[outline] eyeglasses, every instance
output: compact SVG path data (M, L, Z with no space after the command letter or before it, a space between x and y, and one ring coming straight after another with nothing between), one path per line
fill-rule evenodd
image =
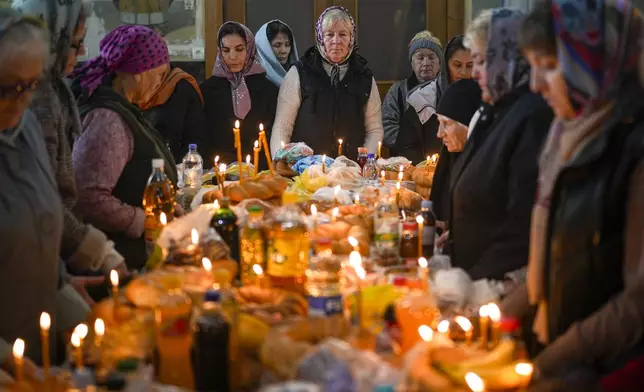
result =
M10 85L0 85L0 99L19 99L25 94L34 92L38 87L42 79L35 79L37 80L20 82Z

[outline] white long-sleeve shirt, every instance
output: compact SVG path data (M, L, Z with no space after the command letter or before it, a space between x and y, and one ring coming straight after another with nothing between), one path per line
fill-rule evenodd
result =
M284 79L280 88L278 99L276 114L272 130L270 145L272 155L275 156L276 152L281 148L281 142L288 143L290 142L298 112L301 104L301 98L300 79L298 71L296 67L291 67ZM373 79L371 92L365 108L365 129L366 135L363 147L367 147L370 153L377 153L378 142L382 142L384 135L381 112L381 102L379 93L375 79Z

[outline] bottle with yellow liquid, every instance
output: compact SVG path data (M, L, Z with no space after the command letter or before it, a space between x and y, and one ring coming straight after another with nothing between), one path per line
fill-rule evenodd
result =
M266 243L263 228L263 220L264 214L263 209L259 206L252 206L248 208L248 215L246 224L242 227L240 236L241 280L243 285L250 285L256 283L256 275L252 268L255 264L259 265L263 271L266 270Z
M309 260L309 234L307 226L300 211L296 206L297 194L285 192L283 196L283 206L276 214L268 234L267 275L273 287L299 293L306 295L306 272Z
M152 165L153 171L145 188L142 203L145 215L144 233L148 255L153 254L155 243L160 234L163 227L161 220L161 212L165 213L166 218L168 222L174 217L175 210L174 187L172 183L164 173L164 159L152 159Z

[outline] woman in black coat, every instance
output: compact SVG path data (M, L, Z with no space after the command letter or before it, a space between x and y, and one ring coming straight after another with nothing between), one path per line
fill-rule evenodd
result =
M220 155L220 162L229 164L237 161L233 130L236 119L240 121L240 135L243 160L247 154L252 154L254 142L258 139L259 125L263 124L269 141L277 103L278 88L267 79L264 68L260 65L253 34L247 27L236 22L225 22L218 32L218 53L212 77L203 83L201 87L204 99L207 122L210 132L210 141L204 152L204 159L206 167L212 166L216 155ZM266 168L267 164L264 154L260 154L260 169Z
M548 130L553 114L543 99L529 90L529 67L519 50L516 38L523 16L521 12L503 8L485 11L471 24L466 35L466 44L471 50L474 61L473 77L481 86L483 100L490 107L482 112L469 137L463 151L453 168L451 178L451 211L449 220L452 264L467 271L473 279L504 279L508 273L526 266L528 257L530 220L537 179L537 157Z

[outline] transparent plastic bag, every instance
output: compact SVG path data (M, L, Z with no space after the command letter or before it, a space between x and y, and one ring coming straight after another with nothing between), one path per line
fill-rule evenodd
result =
M403 166L404 169L406 169L413 163L404 157L390 157L392 158L385 159L381 158L377 160L377 164L380 169L397 171L400 169L400 166Z
M327 180L329 185L332 186L340 185L342 187L351 189L359 187L362 185L362 179L361 172L359 167L345 166L343 165L341 166L332 167L326 174Z
M361 170L360 165L356 162L355 162L344 156L340 156L336 158L331 166L330 165L331 169L345 167L353 168L357 168L360 172Z
M441 305L446 306L453 306L459 308L463 308L469 301L474 289L473 283L470 277L463 269L457 268L453 268L448 270L440 270L436 272L433 279L432 288L434 294Z
M326 202L333 203L337 199L337 203L345 205L352 204L353 202L351 195L351 191L340 189L336 196L335 188L329 187L324 187L319 189L312 195L311 200L314 200L318 202Z

